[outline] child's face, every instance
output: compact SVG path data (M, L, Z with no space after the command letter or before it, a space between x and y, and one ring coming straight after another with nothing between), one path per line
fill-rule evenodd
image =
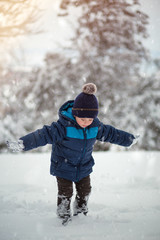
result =
M76 121L79 125L80 127L84 128L88 127L91 123L92 125L93 119L94 118L80 118L75 116Z

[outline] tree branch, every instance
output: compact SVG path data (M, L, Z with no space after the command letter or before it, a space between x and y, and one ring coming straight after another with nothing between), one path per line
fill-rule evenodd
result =
M39 17L42 10L39 9L38 6L33 5L33 2L26 0L19 0L21 1L13 0L0 0L0 7L1 19L2 19L0 23L0 39L6 38L9 37L13 37L27 33L27 34L32 33L36 34L41 32L43 32L39 30L35 30L31 29L31 24L35 23Z

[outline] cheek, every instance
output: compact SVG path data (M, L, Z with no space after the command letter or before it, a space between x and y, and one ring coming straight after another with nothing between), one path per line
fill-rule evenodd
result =
M79 125L83 125L83 121L79 120L77 121Z

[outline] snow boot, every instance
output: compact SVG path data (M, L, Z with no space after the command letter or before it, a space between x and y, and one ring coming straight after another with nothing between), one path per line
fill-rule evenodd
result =
M88 212L87 201L84 205L83 203L81 207L78 206L78 204L77 200L76 198L73 206L73 216L77 216L82 213L83 213L86 217Z
M62 225L64 226L68 225L68 224L71 220L71 216L64 216L64 218L62 218Z

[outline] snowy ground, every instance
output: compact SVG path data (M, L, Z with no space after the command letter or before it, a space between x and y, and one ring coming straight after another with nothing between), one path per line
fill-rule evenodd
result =
M138 240L142 239L149 240L160 240L160 152L109 152L105 153L101 152L93 154L97 163L94 167L94 172L91 176L93 188L89 203L89 214L87 217L83 216L74 217L71 223L67 227L62 226L56 216L56 200L57 190L55 178L49 175L50 154L37 154L33 153L13 154L0 154L0 240L123 240Z

